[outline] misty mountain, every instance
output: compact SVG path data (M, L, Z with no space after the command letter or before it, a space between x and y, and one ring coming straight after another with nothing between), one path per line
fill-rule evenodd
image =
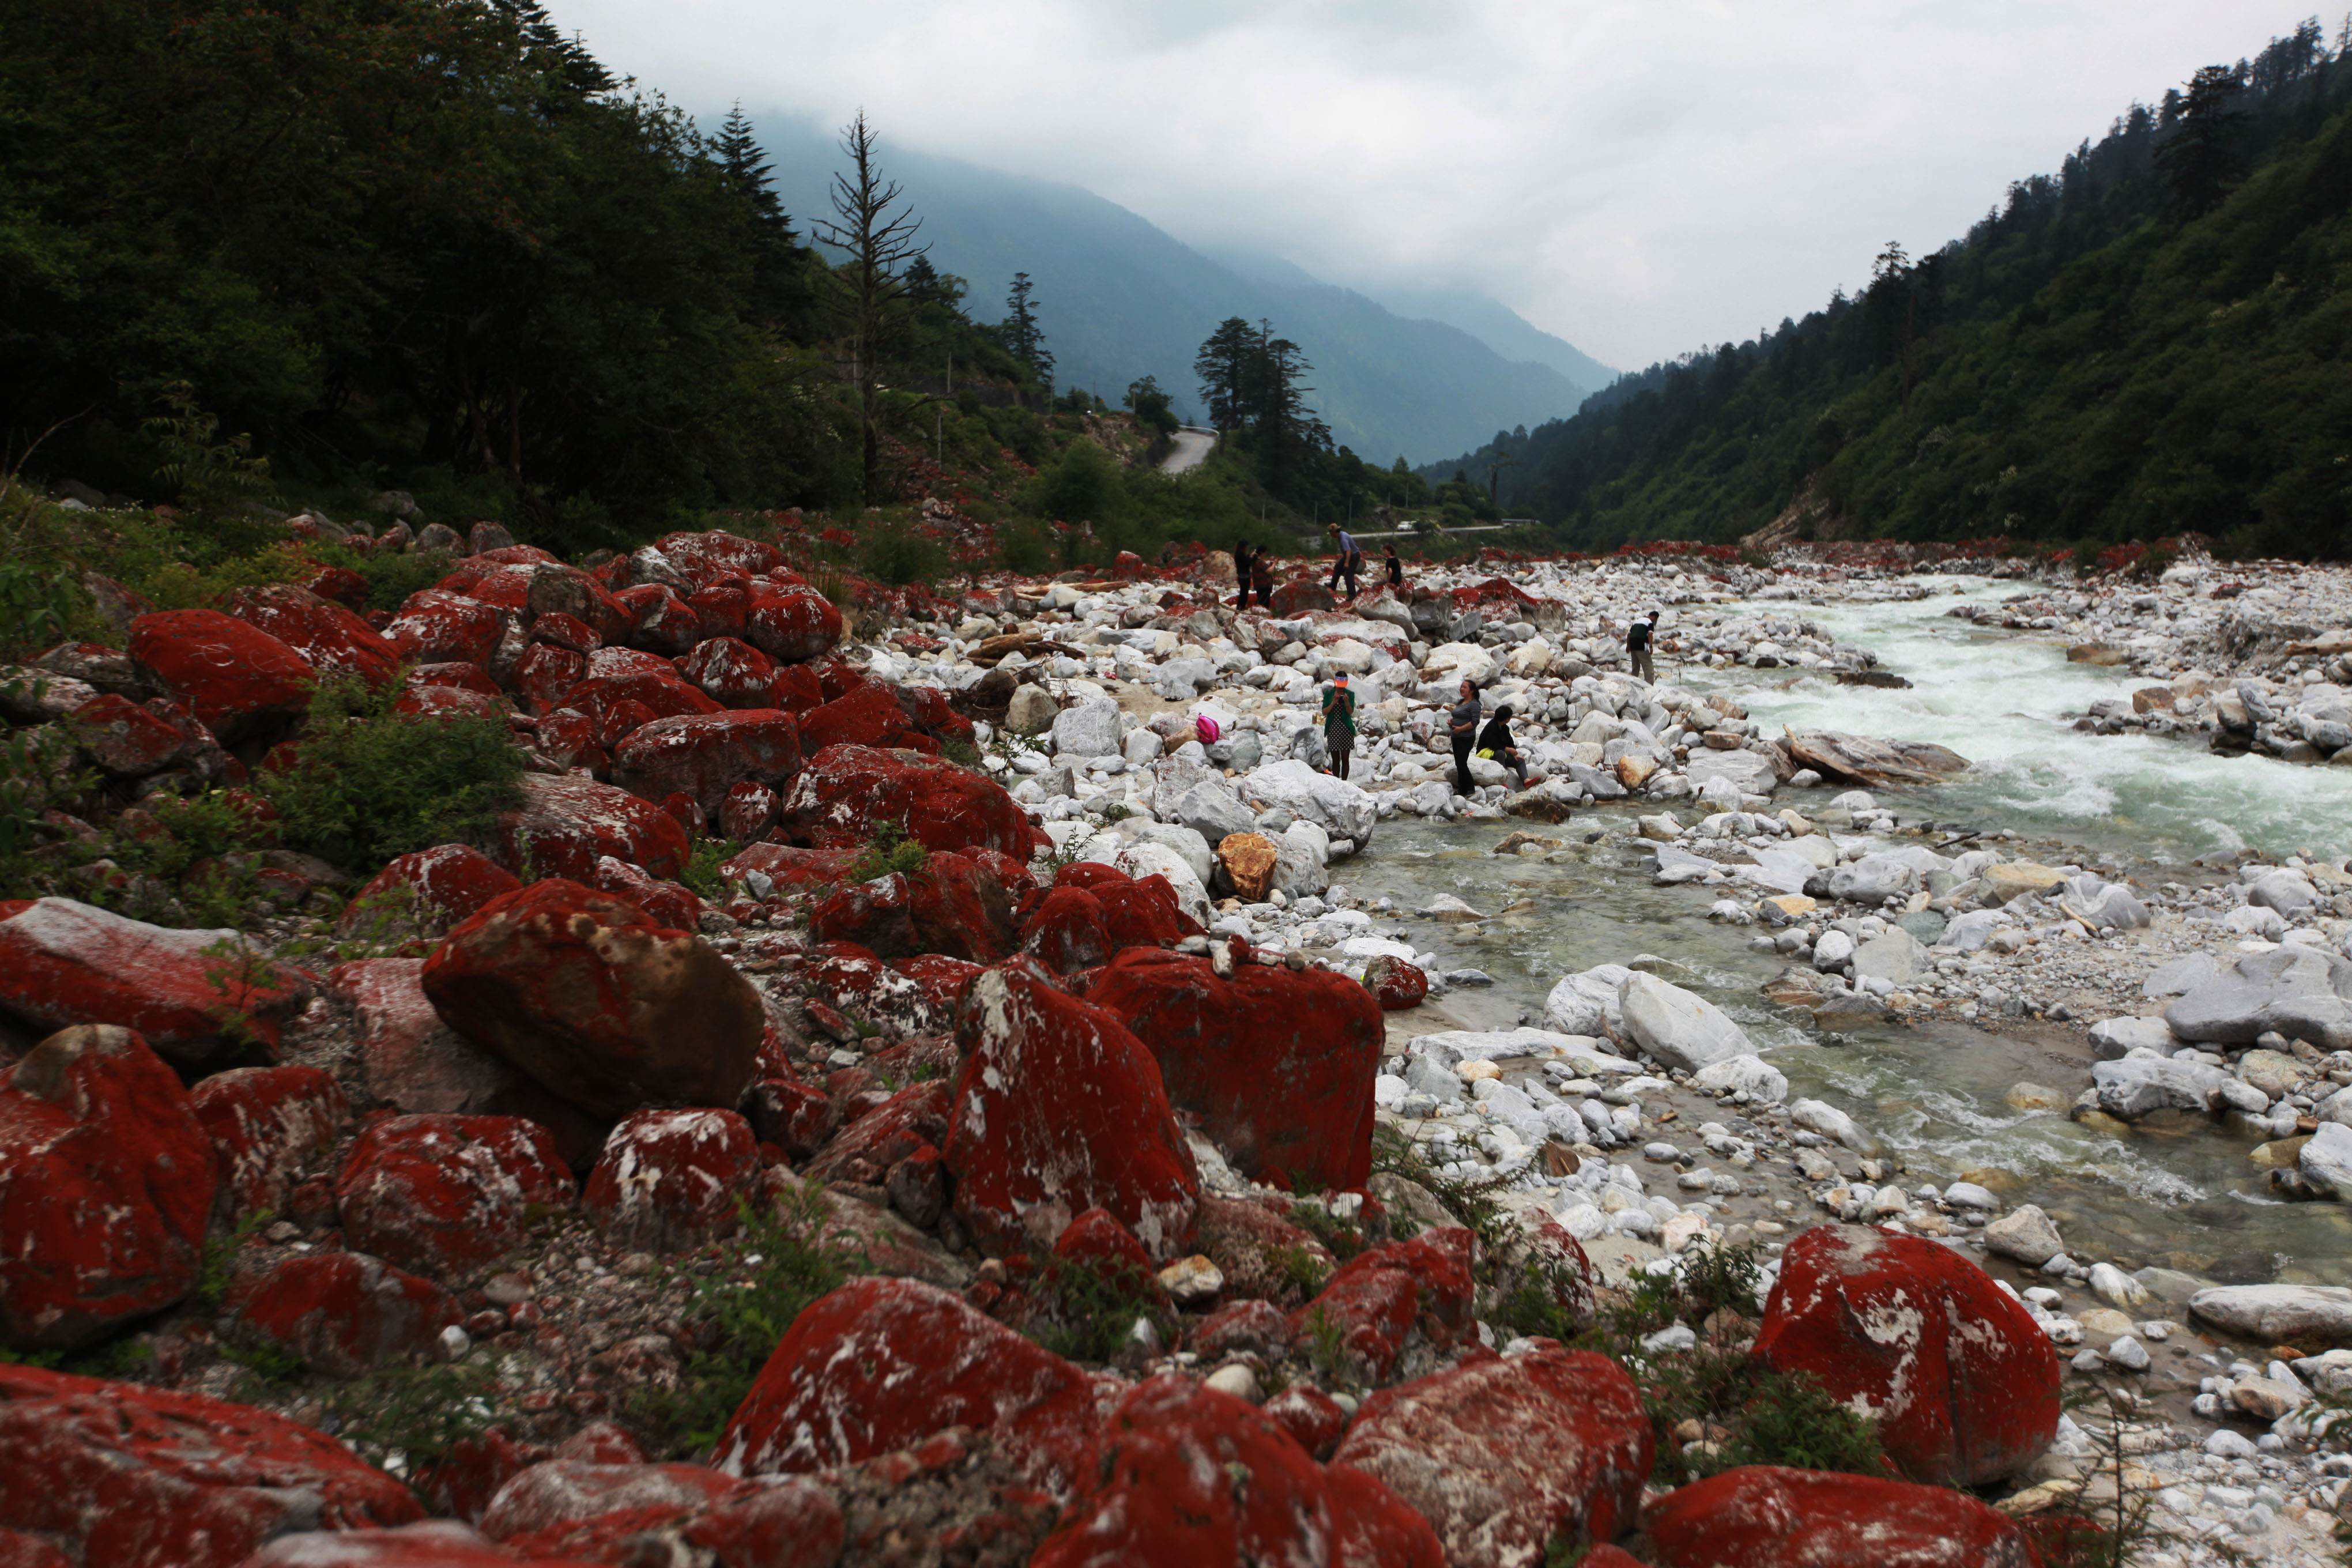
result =
M1568 416L1614 374L1492 302L1471 296L1443 296L1447 311L1478 329L1438 319L1411 319L1360 293L1323 283L1290 265L1257 258L1244 271L1184 245L1133 213L1076 186L1030 179L884 143L884 172L902 184L935 266L971 283L970 310L980 320L996 319L1013 272L1028 271L1035 285L1034 303L1062 384L1087 387L1116 405L1131 380L1152 374L1189 419L1201 414L1192 363L1200 343L1226 318L1265 319L1305 350L1313 365L1312 399L1338 440L1369 459L1471 449L1502 431ZM804 234L830 210L826 191L841 159L831 136L803 122L772 118L759 125L783 202ZM1525 352L1499 352L1494 338Z

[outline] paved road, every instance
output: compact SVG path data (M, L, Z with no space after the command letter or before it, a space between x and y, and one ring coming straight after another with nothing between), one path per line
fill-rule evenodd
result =
M1161 465L1161 471L1172 475L1184 473L1201 466L1216 442L1214 431L1187 426L1179 428L1172 437L1173 449Z

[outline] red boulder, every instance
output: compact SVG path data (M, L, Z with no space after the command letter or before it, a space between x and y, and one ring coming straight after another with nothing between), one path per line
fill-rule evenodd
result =
M750 1079L765 1026L764 1005L750 982L697 935L660 927L635 905L567 880L549 879L495 900L451 932L422 971L423 987L445 1022L567 1100L593 1113L617 1118L646 1105L732 1106Z
M294 1258L278 1265L243 1293L233 1332L242 1338L263 1341L299 1358L306 1367L333 1376L355 1376L377 1367L409 1363L433 1355L443 1329L460 1322L464 1314L457 1299L441 1286L359 1253L341 1252Z
M373 688L381 689L394 678L403 660L400 651L350 608L289 584L242 588L230 598L229 613L288 646L320 673L358 678Z
M1052 1254L1058 1262L1098 1274L1149 1278L1154 1273L1150 1257L1129 1231L1107 1210L1095 1207L1077 1216L1055 1242Z
M1308 1454L1319 1460L1328 1460L1349 1426L1350 1413L1320 1390L1306 1383L1294 1383L1261 1405L1265 1415L1280 1424ZM1265 1308L1267 1303L1256 1302L1248 1304Z
M1177 1256L1193 1235L1199 1179L1192 1152L1171 1110L1157 1066L1148 1050L1108 1013L1071 997L1030 959L1016 958L976 976L964 997L957 1037L964 1056L943 1153L955 1181L955 1211L986 1250L1012 1253L1051 1243L1076 1215L1094 1206L1107 1208L1160 1260Z
M582 652L543 644L532 646L516 664L511 679L531 714L547 715L564 706L584 678L587 660Z
M72 710L71 722L76 747L101 772L117 778L142 777L165 768L181 760L187 749L187 737L177 725L120 695L103 693Z
M855 848L806 849L773 843L753 843L719 867L719 876L730 881L748 881L752 872L766 879L766 889L754 886L754 896L765 900L776 890L798 892L830 887L839 882L859 852Z
M1331 1461L1375 1476L1431 1523L1453 1568L1515 1568L1541 1562L1550 1542L1607 1542L1632 1526L1652 1464L1653 1433L1639 1389L1619 1363L1595 1352L1568 1351L1549 1340L1518 1355L1472 1362L1368 1395Z
M845 626L839 610L811 588L781 586L770 582L754 582L749 588L746 635L751 644L784 664L805 662L827 652L839 642Z
M870 681L835 701L827 702L800 716L806 744L812 754L832 745L847 744L885 748L904 748L936 753L940 743L916 728L888 686Z
M953 1425L982 1428L1041 1486L1066 1494L1086 1469L1097 1423L1095 1382L1087 1373L940 1289L908 1279L865 1277L852 1281L814 1302L793 1321L719 1444L711 1464L733 1476L803 1472L852 1463L900 1449Z
M397 650L402 660L417 664L453 662L486 668L498 647L508 617L488 604L439 589L426 589L412 595L382 630L382 637Z
M142 674L157 687L187 701L199 721L226 744L266 735L290 726L306 710L315 673L308 660L284 642L234 616L210 609L191 609L142 615L131 622L128 648Z
M1013 948L1010 900L994 874L964 856L940 852L919 872L892 874L844 888L811 912L811 937L821 942L853 942L884 958L908 958L929 953L982 964L1006 957Z
M1870 1477L1776 1467L1754 1466L1733 1468L1669 1493L1647 1510L1646 1530L1664 1568L1823 1568L1830 1563L1897 1568L2039 1568L2036 1557L2014 1521L1961 1491Z
M1055 973L1066 975L1102 964L1112 950L1104 927L1104 908L1094 893L1074 887L1057 887L1046 892L1023 923L1021 948Z
M1088 986L1087 1000L1119 1017L1155 1055L1172 1105L1199 1118L1202 1128L1242 1173L1255 1177L1270 1171L1329 1190L1360 1188L1369 1178L1374 1109L1372 1096L1386 1037L1381 1009L1361 985L1330 971L1237 965L1230 979L1217 977L1209 961L1154 949L1130 948L1118 953Z
M677 531L660 537L656 546L693 589L699 590L713 584L740 578L765 576L781 566L782 557L775 546L719 530Z
M842 745L813 755L786 796L780 818L794 841L816 847L852 847L870 840L877 823L895 822L934 852L986 847L1024 862L1045 840L1004 788L971 771L940 760L906 761L885 750Z
M1362 981L1363 987L1371 994L1383 1011L1407 1010L1418 1005L1427 996L1428 974L1417 964L1388 954L1374 958L1367 967Z
M1124 1398L1105 1425L1097 1453L1061 1525L1031 1559L1032 1568L1184 1568L1205 1563L1317 1563L1337 1568L1443 1568L1446 1557L1429 1526L1377 1479L1343 1467L1320 1467L1277 1421L1245 1403L1175 1373L1146 1381Z
M770 657L734 636L714 636L694 647L677 661L679 674L723 707L732 710L769 709L782 706L773 700L777 668Z
M522 1243L530 1207L568 1208L574 1192L548 1131L521 1118L413 1114L379 1121L361 1135L348 1156L334 1190L341 1221L352 1245L416 1272L441 1277L460 1274L500 1258Z
M528 863L536 875L593 880L597 859L607 855L631 862L657 879L675 879L685 867L691 848L686 833L659 805L624 790L575 775L524 774L520 783L526 799L522 808L499 817L499 860L511 871Z
M733 785L746 780L786 790L803 765L798 723L793 716L777 710L749 710L655 720L632 732L613 753L614 783L649 801L662 801L675 792L691 796L705 823L716 817Z
M558 1459L529 1467L501 1486L480 1521L481 1532L495 1542L516 1543L535 1557L560 1550L603 1561L606 1553L595 1548L620 1544L612 1537L656 1528L719 1501L756 1490L752 1484L694 1464L605 1464Z
M1788 1247L1758 1336L1756 1356L1780 1372L1811 1374L1834 1399L1870 1416L1887 1453L1912 1479L1933 1485L1976 1486L2017 1472L2044 1451L2053 1441L2061 1412L2062 1367L2051 1342L2025 1308L1964 1256L1932 1241L1856 1226L1822 1225L1803 1232Z
M451 1030L434 1009L420 983L424 961L418 957L358 960L336 967L330 979L333 992L352 1003L358 1026L358 1050L365 1093L398 1111L415 1113L498 1114L502 1098L527 1078L520 1070Z
M195 1277L217 1182L215 1151L177 1079L134 1032L114 1027L85 1026L50 1036L0 1078L0 1342L17 1349L75 1349L123 1322L169 1306L186 1293Z
M151 1048L174 1065L197 1069L237 1050L242 1031L274 1047L282 1020L299 1007L309 994L299 977L257 953L250 962L205 951L235 939L233 933L155 927L75 900L52 898L29 902L0 900L0 1011L43 1033L84 1023L114 1025L139 1032Z
M758 840L772 824L781 797L765 784L746 779L730 787L718 813L719 837L737 843Z
M522 886L514 874L469 845L447 844L405 854L393 859L354 896L341 923L345 935L361 931L379 910L436 932L471 916L487 903Z
M80 1563L110 1568L236 1568L268 1542L288 1535L283 1551L308 1542L306 1533L393 1526L421 1519L424 1510L405 1485L362 1463L335 1439L272 1413L217 1399L0 1363L0 1517L15 1528L64 1542Z
M659 1110L641 1111L624 1119L612 1131L583 1193L583 1205L614 1246L664 1254L690 1249L736 1229L738 1200L748 1201L757 1194L763 1164L749 1123L734 1111L715 1110Z
M1310 1336L1319 1327L1338 1330L1342 1351L1374 1382L1386 1380L1421 1312L1429 1311L1444 1330L1465 1330L1475 1298L1475 1236L1465 1228L1445 1226L1408 1240L1369 1248L1343 1265L1314 1300L1291 1316L1294 1333Z
M223 1187L237 1217L265 1210L285 1213L289 1196L311 1157L332 1146L349 1111L344 1095L331 1076L318 1068L289 1065L265 1068L241 1068L215 1074L200 1081L189 1095L190 1105L217 1152Z

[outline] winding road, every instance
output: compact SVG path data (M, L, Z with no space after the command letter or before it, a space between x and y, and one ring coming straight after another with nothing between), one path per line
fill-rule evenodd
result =
M1184 426L1172 435L1173 449L1160 466L1160 471L1172 476L1191 471L1203 463L1215 444L1216 433L1213 430Z

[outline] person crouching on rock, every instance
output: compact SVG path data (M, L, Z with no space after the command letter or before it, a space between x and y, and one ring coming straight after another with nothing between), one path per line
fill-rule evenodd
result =
M1449 729L1454 762L1456 794L1465 798L1475 798L1475 783L1466 765L1475 744L1481 712L1480 700L1475 684L1465 679L1460 685L1461 700L1449 713Z
M1477 738L1477 754L1496 762L1517 773L1521 790L1540 780L1531 777L1508 726L1512 710L1508 705L1500 705Z
M1383 564L1388 584L1393 589L1402 589L1404 585L1403 565L1393 541L1384 544Z
M1626 642L1633 675L1645 681L1655 682L1652 651L1652 640L1658 612L1651 609L1636 616L1628 627Z
M1356 733L1354 716L1355 694L1349 689L1348 672L1339 671L1325 690L1321 708L1330 763L1329 771L1341 780L1348 780Z

